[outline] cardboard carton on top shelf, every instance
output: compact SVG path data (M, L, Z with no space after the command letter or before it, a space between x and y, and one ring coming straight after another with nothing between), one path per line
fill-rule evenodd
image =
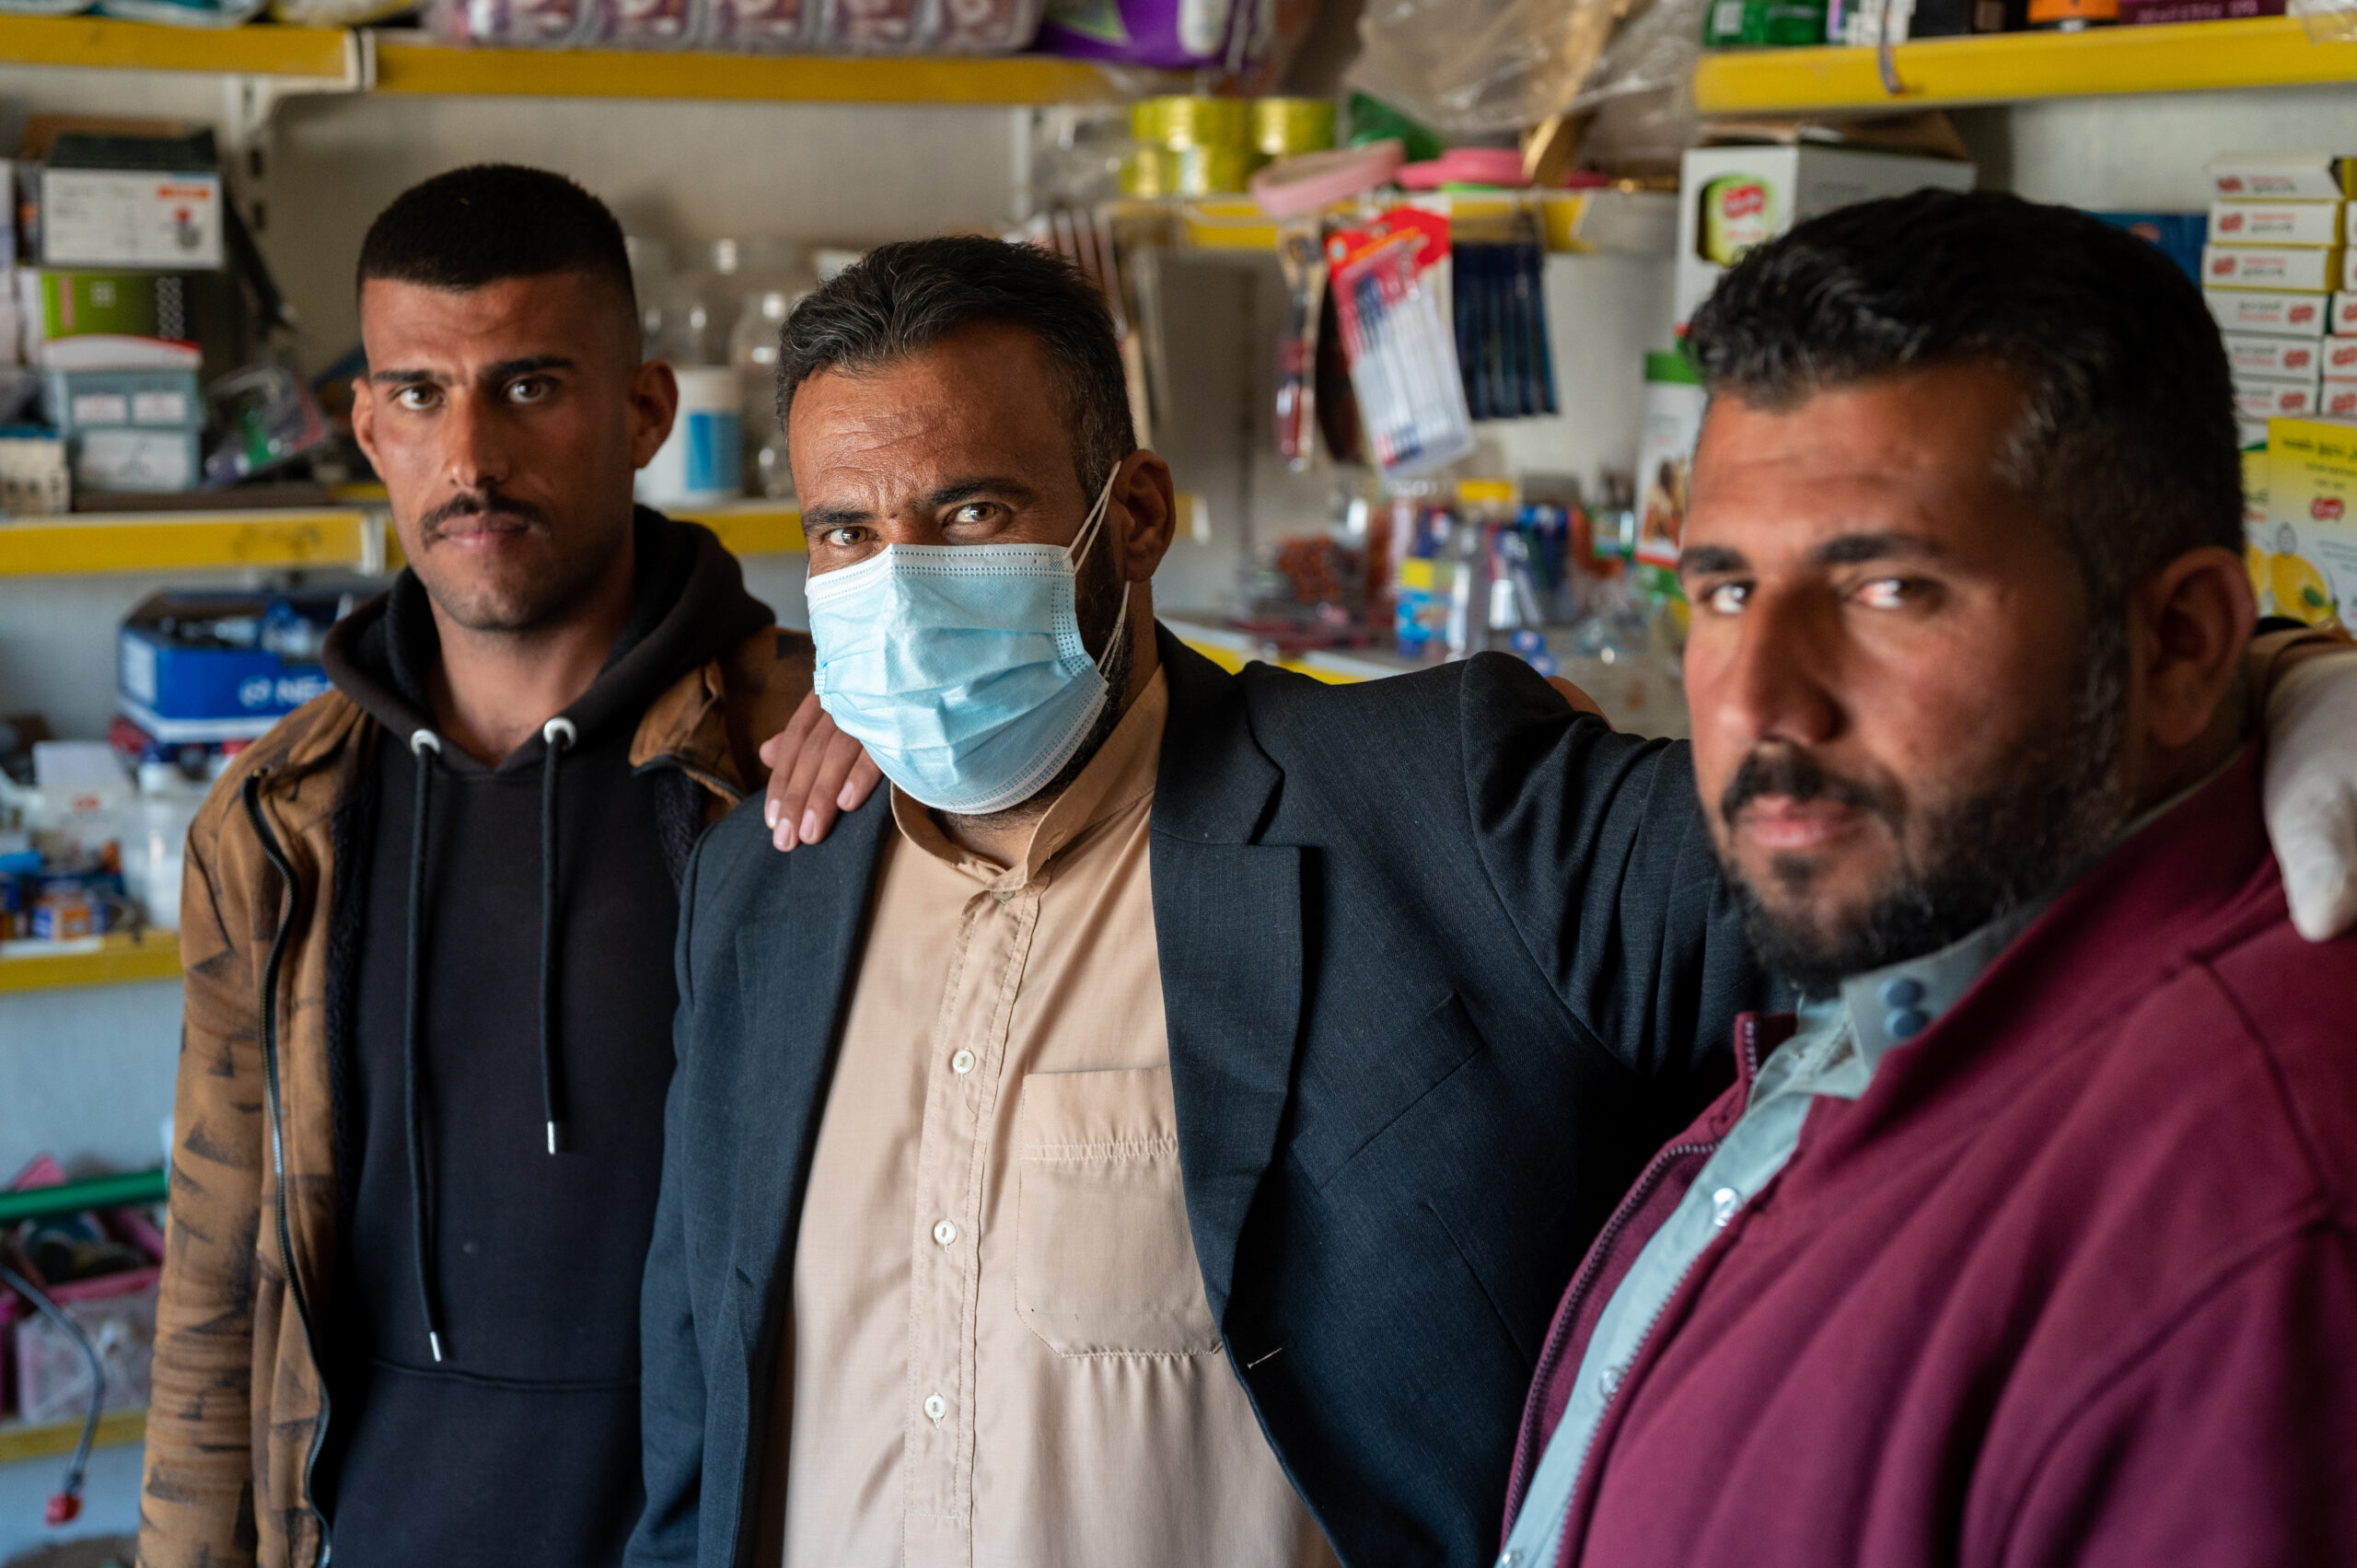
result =
M2316 153L2223 153L2211 159L2206 167L2216 196L2232 199L2290 199L2335 200L2357 196L2357 161L2321 152Z
M2324 294L2331 292L2341 281L2342 251L2337 247L2329 249L2275 247L2230 247L2212 244L2205 248L2202 267L2202 286L2211 289L2244 289Z
M2343 203L2332 201L2283 201L2263 202L2219 200L2210 207L2207 233L2209 243L2220 245L2332 248L2340 244L2343 237Z
M2300 293L2204 289L2204 298L2223 331L2272 334L2320 339L2325 333L2328 312L2326 300L2312 295Z
M1687 149L1682 157L1673 320L1680 331L1731 263L1751 246L1786 232L1797 224L1845 205L1930 187L1968 191L1975 181L1973 164L1889 151L1806 144L1724 145Z

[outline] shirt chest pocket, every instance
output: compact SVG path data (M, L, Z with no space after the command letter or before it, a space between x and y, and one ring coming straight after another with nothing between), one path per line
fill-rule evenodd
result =
M1174 1102L1168 1069L1159 1068L1028 1074L1023 1082L1017 1122L1016 1308L1031 1331L1062 1355L1182 1355L1210 1353L1219 1346L1188 1229L1178 1149Z

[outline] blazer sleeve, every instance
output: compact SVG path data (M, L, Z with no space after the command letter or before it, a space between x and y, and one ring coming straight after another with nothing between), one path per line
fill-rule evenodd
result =
M2165 1331L2095 1386L2026 1458L2026 1486L1968 1522L1960 1562L1997 1568L2147 1568L2162 1562L2232 1568L2357 1562L2357 1359L2348 1350L2357 1332L2357 1238L2330 1218L2317 1220L2258 1253L2189 1304Z
M187 842L182 895L181 942L186 961L184 1018L177 1076L169 1177L168 1243L160 1286L145 1455L138 1561L145 1568L239 1568L256 1560L252 1395L259 1233L268 1215L265 1193L270 1176L259 1015L255 912L233 895L255 890L223 882L208 825L218 818L210 805Z
M625 1552L625 1568L693 1564L698 1558L706 1395L690 1279L683 1194L690 1144L684 1130L699 993L695 983L691 934L703 845L698 844L683 877L675 962L679 1005L675 1020L676 1066L667 1098L664 1156L657 1205L643 1283L641 1312L641 1387L643 1467L646 1505Z
M1461 763L1477 854L1523 944L1576 1019L1631 1070L1646 1078L1690 1084L1698 1105L1722 1082L1736 1015L1769 1004L1771 988L1749 949L1698 803L1689 746L1683 742L1639 739L1572 709L1521 661L1490 654L1465 662L1460 678Z

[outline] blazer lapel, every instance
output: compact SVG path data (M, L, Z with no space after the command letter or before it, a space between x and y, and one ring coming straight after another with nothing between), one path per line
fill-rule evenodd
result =
M783 1296L774 1286L789 1268L819 1125L837 1057L842 1024L859 967L878 851L891 822L888 792L880 789L862 809L842 818L826 842L794 850L735 938L741 1015L734 1073L725 1074L729 1146L724 1155L735 1167L737 1222L731 1229L740 1286L753 1293L748 1329L766 1328Z
M1159 638L1171 698L1153 817L1152 889L1185 1190L1191 1234L1214 1319L1224 1323L1235 1283L1237 1248L1251 1202L1271 1162L1290 1088L1303 994L1302 874L1298 848L1252 843L1283 777L1250 736L1238 683L1162 630Z

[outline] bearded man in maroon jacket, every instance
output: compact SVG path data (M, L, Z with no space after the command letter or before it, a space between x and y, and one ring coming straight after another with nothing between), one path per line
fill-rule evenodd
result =
M1504 1564L1698 1568L2352 1563L2357 1541L2357 941L2302 942L2264 833L2256 709L2271 676L2271 715L2333 702L2330 648L2292 671L2251 669L2236 432L2227 361L2198 291L2156 251L2080 214L1994 195L1922 194L1838 211L1751 253L1697 317L1691 344L1711 393L1679 568L1694 613L1686 674L1701 801L1757 948L1806 999L1796 1014L1738 1022L1739 1083L1653 1162L1571 1284L1539 1362L1511 1490Z

